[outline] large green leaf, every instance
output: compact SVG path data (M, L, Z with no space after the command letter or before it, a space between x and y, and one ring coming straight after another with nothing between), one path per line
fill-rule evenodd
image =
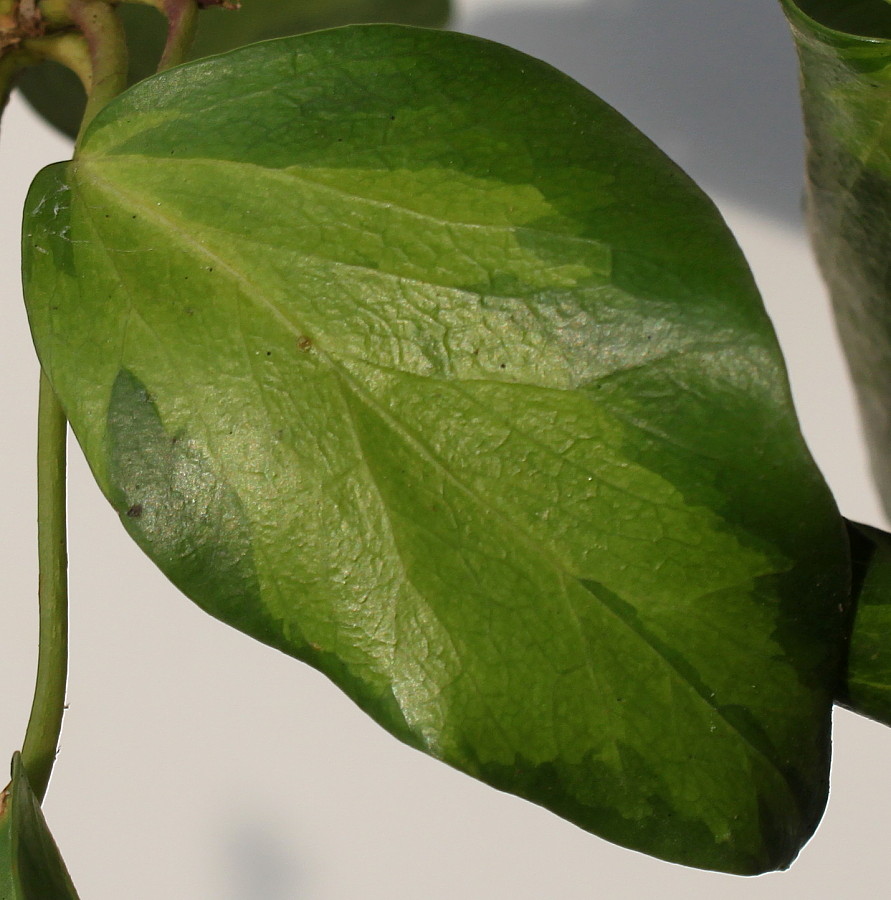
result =
M891 512L891 128L891 4L881 0L860 4L783 1L798 47L802 76L802 93L808 140L808 202L811 230L821 269L830 287L839 329L859 395L875 473L887 509Z
M37 349L102 488L137 541L181 589L210 613L322 670L398 737L500 788L525 796L616 842L692 865L752 873L787 864L814 828L824 805L841 605L847 597L846 539L836 509L800 438L777 345L744 260L713 206L669 160L607 105L547 65L496 44L453 34L371 25L266 43L170 71L130 89L96 117L73 162L44 169L31 190L25 224L25 287Z
M870 527L853 524L849 526L852 543L856 596L851 618L850 639L845 675L839 701L844 706L882 722L891 725L891 586L891 535Z
M13 757L11 782L0 795L0 900L77 900L77 895L58 850L48 829L39 803L32 792L19 755Z
M241 8L236 10L211 7L201 11L189 59L195 59L219 53L262 40L355 23L390 22L428 26L443 25L449 16L450 0L243 0ZM26 70L19 76L19 87L32 106L53 125L72 137L77 134L85 105L82 87L74 74L60 65L49 62ZM129 80L131 84L150 76L156 69L166 38L166 22L156 10L139 2L124 2L118 8L126 31L129 51Z

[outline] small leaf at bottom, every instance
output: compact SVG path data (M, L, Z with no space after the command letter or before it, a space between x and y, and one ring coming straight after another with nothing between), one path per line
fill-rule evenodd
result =
M19 754L14 755L12 769L12 781L0 796L0 900L77 900L77 895L60 854L48 829L39 803L31 790Z

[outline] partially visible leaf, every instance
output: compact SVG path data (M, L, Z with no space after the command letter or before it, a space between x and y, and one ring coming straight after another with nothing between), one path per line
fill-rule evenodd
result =
M828 33L832 32L870 38L891 38L891 3L887 0L781 0L790 10L805 14L802 18L809 30L824 30Z
M226 51L258 41L355 23L389 22L423 26L444 25L449 16L450 0L245 0L239 10L210 7L199 12L197 33L188 58L196 59ZM73 137L77 134L85 105L83 90L77 77L69 70L56 63L48 62L26 69L19 77L19 87L34 109L61 131ZM124 2L117 7L126 31L129 51L129 80L132 85L154 73L165 43L166 22L157 11L139 2Z
M77 900L77 895L63 861L48 829L39 803L31 790L19 754L14 754L12 768L12 781L0 795L0 900Z
M876 478L887 510L891 511L891 127L891 5L881 0L863 4L783 2L798 46L802 77L802 93L808 141L808 212L817 258L830 289L839 329L858 392ZM860 29L861 35L837 29Z
M840 611L848 595L847 543L840 518L798 432L779 349L745 263L712 204L642 135L588 91L538 60L467 36L392 27L360 27L271 42L179 68L130 89L95 118L73 162L45 169L30 191L25 229L25 286L35 345L100 484L139 544L188 595L215 616L321 669L396 736L488 782L533 800L614 841L690 865L753 873L788 864L819 820L827 793L830 709L838 678Z
M9 786L0 793L0 900L16 900L16 890L13 880L12 851L12 833L9 809Z
M851 616L850 639L845 675L839 697L839 703L854 711L891 725L891 586L891 535L876 529L853 523L849 525L852 544L852 558L855 576L855 601Z

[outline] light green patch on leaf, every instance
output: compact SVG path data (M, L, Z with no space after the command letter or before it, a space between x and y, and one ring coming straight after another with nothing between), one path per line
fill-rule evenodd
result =
M465 36L390 27L362 27L273 42L174 70L125 92L94 120L73 162L44 169L32 188L25 223L25 291L37 349L100 484L144 549L180 587L211 613L321 669L393 733L470 774L545 806L612 840L686 864L749 873L787 865L816 825L826 799L829 722L848 569L842 522L800 438L777 344L747 268L713 206L652 144L588 91L549 67L512 50Z
M77 900L77 894L44 819L40 805L30 788L19 754L14 755L12 769L12 781L0 795L0 900Z

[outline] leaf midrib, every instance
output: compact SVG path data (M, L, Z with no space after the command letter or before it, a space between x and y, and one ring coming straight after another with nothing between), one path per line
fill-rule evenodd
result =
M424 213L396 201L379 199L343 189L311 177L312 168L295 165L278 168L245 161L235 161L204 157L184 157L174 158L115 153L111 154L80 154L76 164L92 169L95 164L133 164L160 168L201 167L219 171L217 176L224 183L237 181L237 173L251 172L260 177L292 186L294 181L308 189L338 196L346 200L388 211L397 212L415 220L429 222L442 227L514 234L518 232L541 236L548 239L586 245L595 248L607 258L611 258L611 249L608 244L590 237L545 229L529 225L501 224L456 220ZM604 277L609 277L611 268L597 272ZM355 171L346 167L346 173Z
M562 560L546 552L542 545L517 524L496 504L479 494L457 477L445 463L428 447L424 441L379 405L364 389L362 385L346 373L346 377L350 382L357 397L378 415L403 442L408 444L436 468L462 493L495 517L539 558L553 570L561 581L567 575L579 588L597 599L601 607L635 637L656 657L672 678L676 680L693 696L713 710L721 722L760 758L768 764L768 769L777 776L797 807L794 794L779 764L768 751L754 743L750 736L741 731L705 693L699 690L684 677L675 663L661 652L644 631L635 627L597 594L584 587L584 575L570 571ZM590 655L586 652L587 644L580 618L569 591L564 591L561 595L574 626L588 673L592 677ZM385 499L379 494L380 503L386 507Z
M349 382L360 400L377 413L402 440L408 442L463 493L492 514L500 521L553 570L578 582L583 576L567 569L562 561L543 552L543 548L521 528L509 519L498 506L486 500L465 484L418 438L400 422L382 409L357 380L339 365L331 355L316 345L317 352L336 376ZM216 252L211 250L175 219L163 213L131 192L98 176L94 166L86 168L90 176L89 181L100 191L110 194L122 203L140 211L149 219L153 219L162 230L166 229L183 238L184 245L219 265L242 287L244 294L264 309L290 333L299 338L307 332L297 318L292 323L264 294L251 280ZM794 806L798 808L797 800L780 765L767 750L759 747L731 721L726 718L720 708L693 688L655 646L601 601L601 605L654 655L672 677L677 679L683 687L717 713L719 720L763 761L779 780ZM566 601L571 618L580 635L582 656L586 659L585 644L578 615L567 594ZM384 499L379 495L381 505L386 506ZM85 167L78 166L78 176Z
M415 583L404 555L393 519L392 511L385 501L375 470L370 461L370 455L362 441L360 431L342 378L336 379L347 415L356 451L368 478L378 498L392 548L405 581L412 592L433 618L439 630L448 642L448 646L458 660L462 659L448 628L444 623L435 606ZM489 720L504 736L504 730L497 715L492 710ZM476 681L471 675L471 679L476 687L477 698L488 704L484 692L480 690ZM430 751L440 755L439 748L434 748L425 737L425 744ZM390 604L394 620L394 632L398 613L394 604ZM504 746L510 751L512 745L510 739L504 739ZM463 667L461 674L466 677L473 671Z

